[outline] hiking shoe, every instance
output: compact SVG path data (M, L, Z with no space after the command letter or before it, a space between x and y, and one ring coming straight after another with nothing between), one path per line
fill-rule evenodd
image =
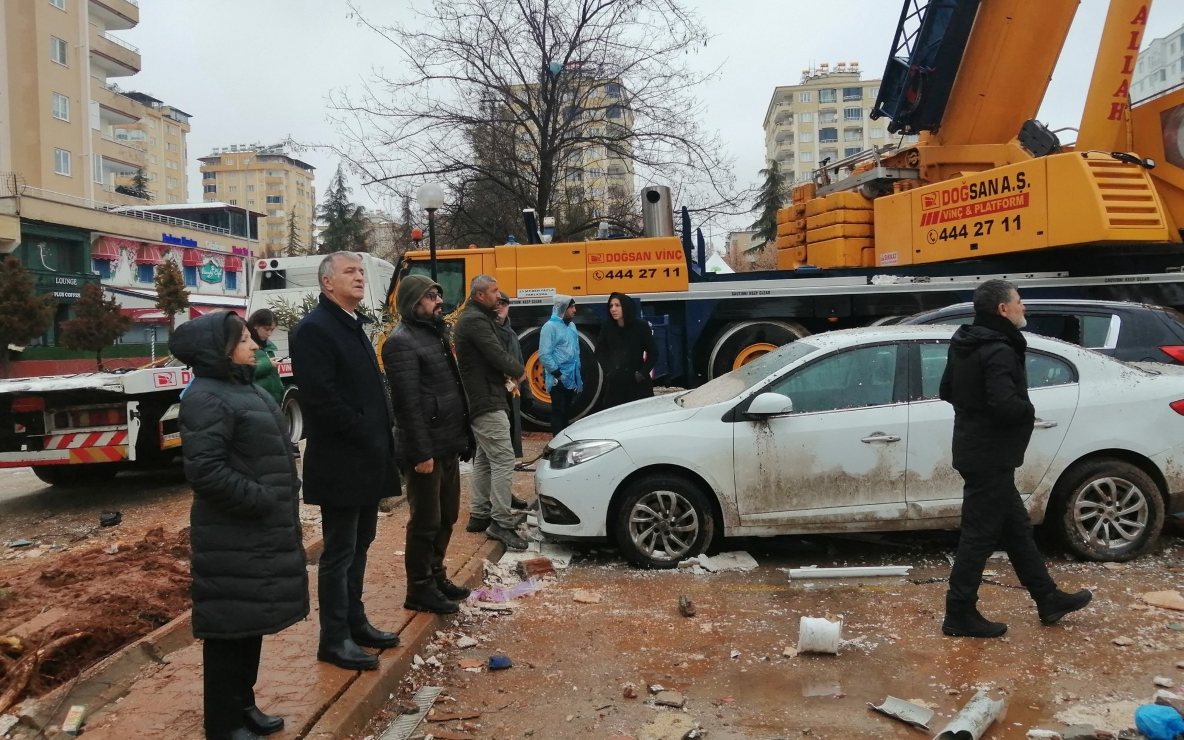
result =
M468 598L471 592L469 588L455 584L449 580L446 579L436 584L439 592L451 601L460 601Z
M516 496L512 496L511 503L511 508L515 510L525 510L529 508L529 503L526 501Z
M999 638L1007 632L1007 624L999 622L991 622L981 615L975 606L953 610L948 609L942 626L942 633L948 636L984 638Z
M524 551L529 547L527 541L520 537L515 531L503 527L493 522L485 531L487 537L501 541L509 550Z
M445 615L459 612L459 606L446 598L444 594L435 588L430 590L416 593L409 593L404 604L404 608L410 610Z
M471 516L466 526L466 532L483 532L492 524L492 520L489 518L485 518L473 517Z
M1037 604L1040 621L1045 625L1052 625L1071 612L1084 608L1092 599L1092 593L1088 590L1082 590L1072 594L1057 590Z

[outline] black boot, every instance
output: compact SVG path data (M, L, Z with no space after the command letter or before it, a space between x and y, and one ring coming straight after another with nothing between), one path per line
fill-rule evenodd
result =
M382 631L367 623L359 627L351 628L351 637L356 644L363 647L386 649L396 647L399 643L399 635L395 633Z
M471 516L466 526L466 532L484 532L489 527L492 522L492 520L488 518L480 518Z
M285 725L284 719L280 717L270 716L264 713L256 706L252 705L243 711L243 721L246 728L257 735L265 736L283 730Z
M1058 589L1048 596L1040 600L1037 605L1040 621L1045 625L1052 625L1071 612L1079 610L1089 604L1092 599L1092 593L1088 590L1083 590L1070 594Z
M332 644L322 643L319 647L317 655L318 661L329 663L347 670L372 670L378 668L378 657L363 650L351 639L347 639L341 642Z
M942 631L946 636L965 637L990 638L1000 637L1007 632L1007 625L1000 622L991 622L980 614L974 604L952 604L947 600L946 614L943 622Z
M470 589L453 583L447 579L437 582L437 588L446 598L452 601L460 601L468 598L471 593Z
M459 612L459 607L453 602L449 600L439 590L434 589L424 590L413 593L409 592L405 601L404 608L409 610L446 615Z

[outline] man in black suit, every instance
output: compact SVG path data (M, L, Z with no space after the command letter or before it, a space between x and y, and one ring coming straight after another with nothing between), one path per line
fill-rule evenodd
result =
M324 547L318 570L320 628L319 660L351 670L369 670L378 667L378 657L358 647L389 648L398 645L398 635L376 629L367 620L362 599L368 548L375 537L380 499L399 494L400 482L396 464L390 403L373 346L364 328L371 320L355 312L365 295L365 276L360 256L351 252L336 252L325 257L319 266L320 304L295 327L290 342L294 376L305 417L307 445L304 457L304 502L321 506Z

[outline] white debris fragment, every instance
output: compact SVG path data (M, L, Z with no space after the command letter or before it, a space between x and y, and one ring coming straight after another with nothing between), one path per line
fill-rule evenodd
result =
M711 557L705 555L699 556L699 565L708 572L719 572L736 571L745 572L758 568L758 563L750 554L744 551L725 552Z
M468 636L462 636L456 640L456 646L461 649L466 649L475 647L479 644L477 639Z
M1154 685L1158 687L1165 688L1170 688L1174 687L1174 682L1171 678L1160 676L1156 676L1153 680Z

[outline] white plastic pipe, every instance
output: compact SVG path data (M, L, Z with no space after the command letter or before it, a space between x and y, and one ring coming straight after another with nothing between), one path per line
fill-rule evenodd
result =
M934 740L979 740L991 724L997 719L1005 704L1003 700L992 700L985 692L979 691L972 698L952 719L942 732L938 734Z
M865 577L907 576L912 566L874 566L854 567L820 568L811 566L806 568L788 569L789 579L855 578Z

